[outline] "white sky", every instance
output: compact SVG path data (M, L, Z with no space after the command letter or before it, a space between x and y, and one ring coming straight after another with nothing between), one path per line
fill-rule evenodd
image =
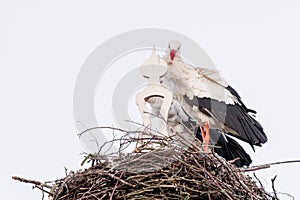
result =
M0 2L0 110L1 132L0 149L1 154L0 183L0 199L42 199L39 190L31 191L31 186L12 181L10 176L17 175L43 181L64 177L64 166L73 171L79 169L82 158L79 154L84 150L77 137L75 125L73 120L72 101L74 85L82 63L93 50L104 41L122 32L140 28L165 28L184 34L200 44L212 59L219 70L223 72L225 78L241 95L246 105L258 111L258 119L264 126L270 142L251 154L255 164L300 158L299 135L298 129L300 108L299 75L300 61L299 57L300 43L300 3L296 1L250 1L246 3L237 0L217 1L207 1L193 0L189 1L169 0L160 1L156 0L148 1L133 0L121 1L85 1L73 0L57 1L12 0ZM300 176L300 164L280 165L256 173L269 189L271 185L270 179L277 175L276 185L277 191L291 193L296 199L300 198L299 182ZM288 199L285 195L282 199Z

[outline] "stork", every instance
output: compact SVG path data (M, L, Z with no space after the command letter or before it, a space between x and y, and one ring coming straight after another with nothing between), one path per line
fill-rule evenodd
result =
M232 136L248 143L254 150L254 146L260 146L267 141L267 137L260 123L254 117L255 111L247 108L239 95L221 76L218 70L196 67L184 61L180 54L181 52L181 44L178 40L169 42L167 52L164 58L168 65L168 70L166 75L161 80L163 84L167 86L169 90L173 92L174 99L178 102L186 114L189 116L190 120L198 124L199 126L198 137L202 139L205 151L208 152L211 138L218 134L219 139L217 143L222 143L224 147L237 149L247 157L248 155L238 143L227 135ZM222 149L223 153L227 149Z

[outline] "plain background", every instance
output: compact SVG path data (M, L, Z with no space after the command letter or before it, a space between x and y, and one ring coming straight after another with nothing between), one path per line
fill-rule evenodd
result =
M1 134L0 145L1 150L0 191L0 199L41 199L41 192L37 190L31 191L31 185L19 183L11 180L11 176L16 175L42 181L57 179L65 175L64 166L71 170L79 170L82 157L83 148L78 139L73 118L72 97L76 78L82 64L90 53L104 41L119 33L139 28L160 28L173 30L188 36L202 46L229 83L240 93L246 105L258 111L257 118L264 126L269 138L268 143L251 154L255 164L259 164L292 159L300 159L299 132L300 93L298 88L300 84L299 73L300 61L299 57L300 43L300 4L296 1L240 1L236 0L218 1L203 1L199 0L181 1L177 0L151 1L130 0L124 1L99 1L94 0L84 1L75 0L57 1L12 0L0 2L0 127ZM300 176L300 164L279 165L256 173L267 189L271 190L271 178L278 174L275 184L277 191L284 193L291 193L296 199L300 198L299 182ZM291 199L286 196L281 195L282 199Z

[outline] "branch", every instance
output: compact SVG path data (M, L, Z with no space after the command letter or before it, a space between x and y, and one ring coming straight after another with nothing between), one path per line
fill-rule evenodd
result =
M34 184L34 188L37 188L41 190L41 191L46 193L50 195L54 195L52 193L44 189L44 187L49 188L47 189L52 189L53 187L49 185L42 183L38 181L27 179L15 176L12 176L12 179L15 180L25 183Z
M257 171L257 170L270 168L273 165L285 164L294 163L300 163L300 160L290 160L288 161L284 161L276 162L265 164L260 165L246 168L240 170L243 172Z
M15 180L26 183L28 183L36 185L44 185L42 183L38 181L32 180L27 179L15 176L12 176L12 179ZM51 188L50 186L49 188Z
M271 179L273 192L274 192L274 198L275 200L279 200L278 196L277 198L277 193L275 189L274 183L276 178L277 178L277 175L275 175L275 177Z

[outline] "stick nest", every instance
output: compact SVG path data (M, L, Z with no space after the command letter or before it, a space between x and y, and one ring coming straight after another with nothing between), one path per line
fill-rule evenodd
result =
M80 200L101 199L154 199L205 199L220 200L229 199L233 200L244 199L272 199L272 197L250 177L230 163L219 157L213 153L205 154L199 148L192 146L187 149L183 152L172 149L161 149L143 153L132 153L122 160L118 159L116 165L112 166L98 161L94 166L76 173L72 172L64 178L56 181L51 193L51 197L55 200L80 199ZM141 170L150 167L151 170ZM163 161L164 165L159 165Z
M249 176L245 174L246 168L239 169L232 164L219 156L213 152L204 154L202 145L199 140L188 137L183 138L181 134L175 134L176 137L154 136L148 135L142 139L126 133L125 137L118 139L114 138L112 143L106 141L95 155L87 155L83 162L92 161L92 166L86 169L75 172L66 173L66 177L53 181L43 183L17 177L12 178L22 182L33 184L44 193L49 193L49 200L116 200L120 199L151 200L173 200L203 199L214 200L267 199L279 199L266 192L258 179L259 185ZM116 141L120 142L120 149L116 152L104 155L102 152L105 145L112 146ZM125 154L122 150L127 149L131 143L138 143L135 151Z

